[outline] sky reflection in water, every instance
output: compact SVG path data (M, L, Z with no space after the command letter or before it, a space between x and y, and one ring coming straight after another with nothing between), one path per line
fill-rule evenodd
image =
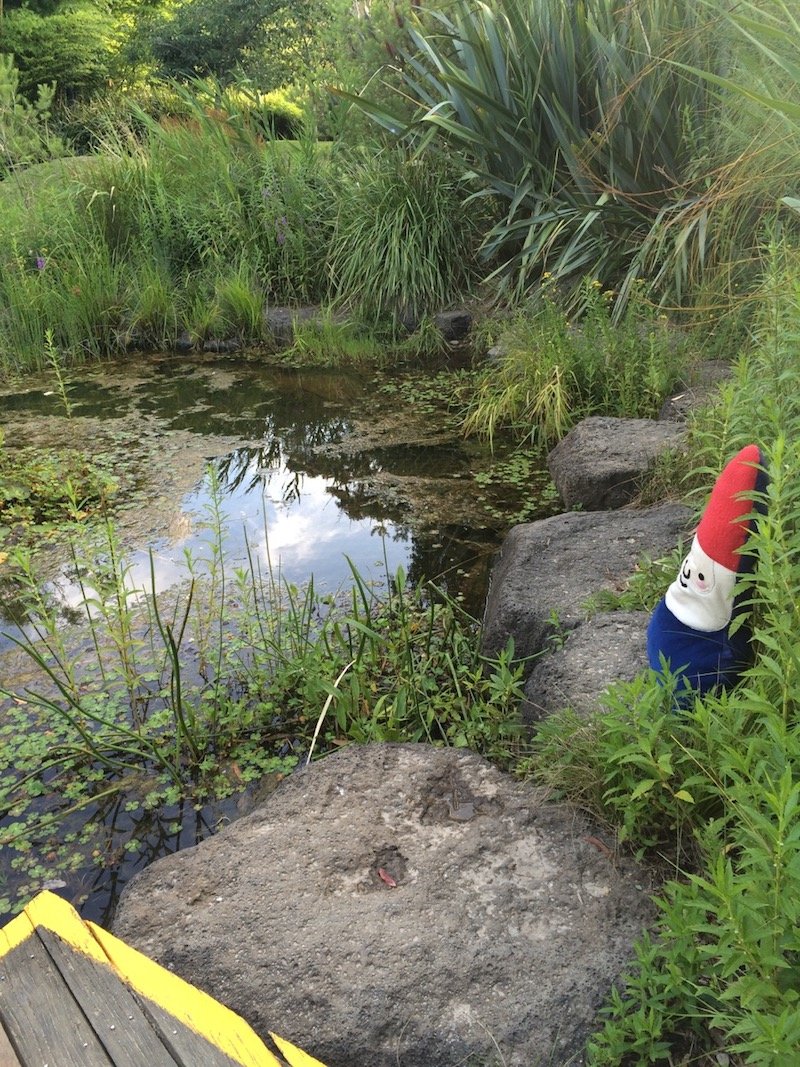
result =
M282 580L301 586L313 575L317 590L331 594L353 578L346 558L351 558L364 578L381 582L385 575L384 551L391 574L409 562L410 536L393 525L370 518L354 520L347 516L331 492L335 481L320 476L288 475L286 469L262 471L254 458L247 465L248 476L233 486L221 480L220 514L226 530L226 558L236 566L248 563L248 551L265 576L271 571ZM198 489L185 499L178 519L179 535L153 548L157 592L187 577L185 552L207 557L214 533L208 526L212 506L212 475L207 473ZM149 553L137 552L132 558L132 580L137 584L150 585Z

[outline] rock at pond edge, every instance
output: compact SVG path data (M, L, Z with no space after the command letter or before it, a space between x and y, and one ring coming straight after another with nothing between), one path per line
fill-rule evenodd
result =
M571 808L546 802L541 791L508 777L471 752L425 746L382 744L348 748L287 779L261 808L197 847L159 861L137 876L124 892L113 931L242 1014L261 1033L274 1028L332 1067L453 1067L471 1056L489 1056L496 1040L508 1067L529 1067L541 1057L560 1065L579 1053L595 1025L596 1013L631 955L633 942L653 917L640 870L628 860L614 860L592 840L597 831Z

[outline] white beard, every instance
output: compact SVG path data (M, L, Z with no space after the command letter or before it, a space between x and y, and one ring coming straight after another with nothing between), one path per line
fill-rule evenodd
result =
M689 552L682 564L677 577L667 590L665 601L670 611L684 624L699 631L708 632L719 630L727 626L732 614L736 573L716 562L703 551L695 535Z

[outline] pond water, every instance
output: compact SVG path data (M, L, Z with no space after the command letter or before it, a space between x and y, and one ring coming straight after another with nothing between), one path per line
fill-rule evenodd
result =
M127 552L129 586L164 591L187 577L187 556L202 555L212 535L208 516L215 510L225 529L225 554L235 564L254 558L261 569L299 586L313 578L317 591L335 593L352 582L351 566L378 589L402 565L412 582L434 580L476 617L482 610L493 555L512 521L550 513L543 462L533 470L508 448L463 440L451 402L458 378L458 368L406 368L390 371L297 370L271 365L258 358L206 356L190 360L169 354L131 358L122 365L81 369L80 378L67 383L66 400L50 378L33 379L0 397L6 447L29 445L52 449L67 445L104 458L121 486L114 517ZM241 810L241 798L200 812L175 810L138 824L115 802L91 814L106 826L109 852L124 851L124 842L134 836L140 845L103 873L89 866L68 889L76 898L90 897L82 912L104 919L122 883L142 864L201 838ZM14 641L30 627L12 584L0 577L0 683L10 689L26 684L27 674ZM67 620L74 619L83 594L62 547L55 546L40 553L48 584ZM13 888L14 874L0 870L0 895Z

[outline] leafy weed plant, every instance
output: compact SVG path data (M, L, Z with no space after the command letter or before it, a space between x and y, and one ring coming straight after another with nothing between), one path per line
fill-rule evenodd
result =
M532 760L536 775L607 820L620 839L644 857L668 859L672 874L657 900L660 916L655 930L638 944L636 962L622 990L613 991L602 1031L589 1042L586 1061L598 1067L671 1061L691 1047L695 1056L725 1055L750 1064L794 1063L800 1038L800 943L797 902L800 897L800 739L797 728L800 703L800 660L796 643L800 627L800 505L796 445L800 429L797 285L793 251L785 245L775 250L754 351L743 357L737 371L738 390L727 392L696 438L706 445L708 461L757 439L770 478L765 511L749 541L757 561L753 574L741 583L753 632L754 663L734 690L696 700L692 708L674 709L669 678L661 685L649 674L611 692L604 712L589 725L568 714L541 726ZM724 447L714 439L710 426L725 427Z
M476 433L491 440L499 429L510 428L519 439L548 445L561 437L575 422L590 414L653 417L666 395L678 380L687 358L681 344L671 333L665 320L641 302L630 305L620 324L613 324L610 313L613 293L604 290L596 280L586 280L583 286L585 312L579 321L572 321L547 285L543 300L530 312L519 312L501 332L497 342L501 353L483 370L464 418L464 433Z

